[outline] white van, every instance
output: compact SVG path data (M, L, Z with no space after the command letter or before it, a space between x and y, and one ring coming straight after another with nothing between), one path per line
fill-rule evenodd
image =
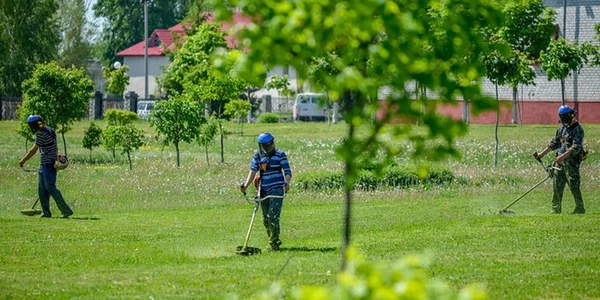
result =
M151 111L153 107L154 101L138 101L137 106L137 113L140 118L145 120L148 119L150 111Z
M320 93L300 93L296 95L296 96L293 108L293 117L294 121L303 121L316 120L323 121L327 120L329 110L328 106L327 95Z

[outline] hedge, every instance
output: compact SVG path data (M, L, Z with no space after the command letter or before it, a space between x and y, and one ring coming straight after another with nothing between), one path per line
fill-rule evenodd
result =
M381 188L404 188L417 185L442 185L452 183L455 179L454 174L448 169L436 167L431 168L427 177L423 178L419 178L416 169L412 167L393 166L384 169L379 177L374 171L368 170L363 170L359 172L355 188L359 190L375 190ZM326 190L342 190L345 183L344 175L342 171L326 171L325 170L299 174L294 177L295 186L305 190L315 190L319 191Z

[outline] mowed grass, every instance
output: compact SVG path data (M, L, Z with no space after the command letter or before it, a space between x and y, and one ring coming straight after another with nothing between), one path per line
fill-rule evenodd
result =
M235 247L242 244L248 229L252 208L236 189L247 173L251 156L256 147L255 136L265 130L274 133L278 147L286 151L296 174L318 170L340 170L342 165L335 157L334 149L347 132L344 124L329 125L320 123L244 124L243 135L231 134L225 138L225 163L221 163L218 143L209 147L209 162L202 146L182 144L182 167L176 168L174 147L162 149L154 139L154 130L141 120L137 125L148 132L149 144L133 154L133 170L129 171L125 156L117 154L116 162L105 149L95 149L89 162L89 152L80 145L88 121L77 122L66 137L72 165L59 173L58 186L75 212L71 219L27 217L18 212L33 205L37 192L37 174L20 171L18 161L25 153L25 141L16 134L18 122L0 121L0 285L0 298L5 299L141 299L217 299L254 297L277 281L288 289L308 285L334 285L340 268L344 197L339 191L319 192L298 190L293 186L285 201L282 217L282 252L267 252L267 238L260 217L255 223L249 245L262 248L262 255L243 257L235 255ZM600 200L598 183L600 172L597 150L600 142L600 126L584 124L590 157L582 166L582 188L587 215L570 215L574 205L570 191L565 191L562 215L550 215L551 181L547 181L513 206L515 216L498 216L498 211L545 177L542 167L531 157L531 153L542 148L555 132L555 126L503 126L499 128L500 141L498 166L493 166L494 126L472 125L468 135L459 139L457 145L463 154L461 159L438 162L453 171L459 179L453 185L367 192L357 190L353 195L352 243L368 260L391 262L410 254L431 255L430 277L445 281L456 289L475 283L485 287L491 299L600 299ZM38 154L26 166L35 167L39 162ZM54 216L61 215L51 199ZM398 157L399 164L411 164L404 158ZM230 131L237 127L227 124Z

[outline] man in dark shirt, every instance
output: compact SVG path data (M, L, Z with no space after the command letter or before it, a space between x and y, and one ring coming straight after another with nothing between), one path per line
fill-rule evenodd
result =
M544 150L535 156L540 158L552 151L557 150L554 164L561 169L555 172L553 188L552 211L555 213L561 213L562 205L561 205L563 193L566 183L568 183L575 202L574 214L584 214L585 210L580 187L580 164L586 155L583 149L584 130L575 117L577 112L567 105L559 106L558 113L561 123L557 131L555 136Z
M50 195L55 201L58 208L61 212L63 218L67 218L73 214L73 212L64 199L61 193L56 187L57 171L55 165L58 155L58 151L56 138L56 134L52 128L48 127L40 116L36 115L30 115L27 120L30 127L36 135L35 143L32 147L19 162L20 166L23 167L27 160L34 156L39 148L40 152L40 164L38 186L38 193L43 213L42 218L51 218L50 201Z
M267 231L269 238L269 243L272 250L279 250L282 243L280 239L280 218L283 202L283 196L289 189L289 184L292 176L292 172L285 152L275 147L274 138L270 133L262 133L257 139L259 146L259 151L255 152L250 165L250 170L247 179L240 187L242 193L245 193L246 189L253 181L258 173L260 174L259 187L260 194L259 197L263 198L270 195L280 197L268 199L261 201L261 208L263 216L263 223Z

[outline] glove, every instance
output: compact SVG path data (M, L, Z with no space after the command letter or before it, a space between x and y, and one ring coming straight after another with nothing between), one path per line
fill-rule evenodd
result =
M287 183L284 184L284 190L286 194L289 190L289 184Z
M240 192L244 194L246 193L246 191L247 187L243 184L240 184L239 189L240 187Z
M541 159L541 156L537 153L539 152L534 152L533 155L533 157L537 160Z

